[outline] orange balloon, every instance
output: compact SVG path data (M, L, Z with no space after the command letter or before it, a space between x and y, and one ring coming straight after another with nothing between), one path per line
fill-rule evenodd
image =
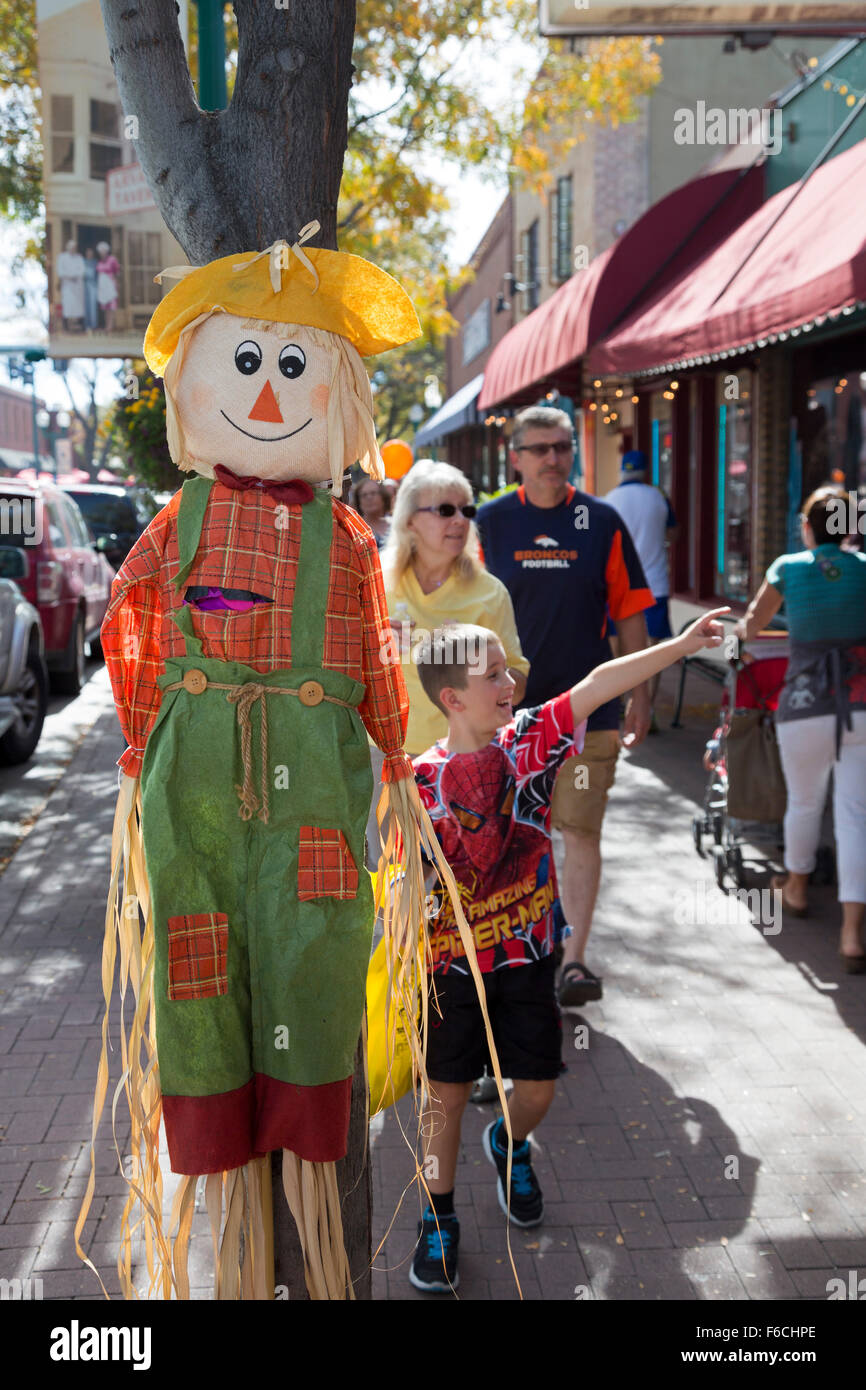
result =
M380 451L385 468L386 476L395 479L402 479L412 466L414 459L411 447L404 441L396 439L385 442Z

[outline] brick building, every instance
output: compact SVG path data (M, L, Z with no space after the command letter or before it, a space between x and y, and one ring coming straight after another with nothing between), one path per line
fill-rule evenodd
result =
M472 274L448 301L448 308L460 326L446 343L446 401L416 434L414 445L416 456L432 453L461 468L477 489L495 488L506 465L502 428L495 415L486 420L478 415L476 404L489 356L513 325L513 297L507 277L512 269L512 200L510 195L505 198L468 263Z
M0 472L5 476L16 473L22 468L33 467L33 407L30 394L5 385L0 385ZM50 456L45 453L44 442L40 436L41 462L44 467L51 467ZM44 402L37 398L36 407L37 411L44 409Z

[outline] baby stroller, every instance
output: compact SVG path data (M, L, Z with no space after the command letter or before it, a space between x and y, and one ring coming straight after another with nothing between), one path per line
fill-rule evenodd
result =
M720 710L721 721L706 749L703 762L710 775L705 792L702 812L692 818L693 841L698 854L704 857L703 837L711 835L716 882L726 892L728 874L738 889L746 886L742 847L745 839L772 839L778 846L782 839L781 820L762 820L757 806L753 820L746 806L746 815L736 818L729 814L730 787L727 760L727 746L732 716L755 710L771 713L776 710L787 667L788 651L787 637L777 633L766 633L747 645L744 659L733 660L725 684Z

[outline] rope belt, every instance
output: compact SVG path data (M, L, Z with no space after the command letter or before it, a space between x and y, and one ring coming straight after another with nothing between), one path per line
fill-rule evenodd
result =
M268 742L267 704L265 696L274 695L294 696L307 706L313 706L324 701L349 709L356 708L352 703L325 694L319 682L307 681L299 688L271 686L252 682L237 685L210 681L200 671L190 671L184 680L165 687L166 691L184 689L193 694L201 694L206 689L227 691L227 702L236 705L238 725L240 730L243 771L243 784L234 786L240 801L239 817L248 822L256 813L262 822L267 823L269 819L269 782L267 770ZM257 798L253 785L251 710L256 701L261 701L261 795Z

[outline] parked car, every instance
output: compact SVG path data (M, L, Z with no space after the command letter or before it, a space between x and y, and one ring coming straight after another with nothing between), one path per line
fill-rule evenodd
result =
M132 546L147 526L155 513L156 508L149 504L149 494L120 486L81 484L69 484L63 489L78 505L92 534L97 539L105 539L104 554L115 570L119 568Z
M24 553L15 546L0 546L0 763L8 765L28 761L37 746L42 730L47 706L48 680L45 666L43 632L38 611L23 595L16 582L25 578L27 563Z
M38 609L44 634L45 656L52 687L62 693L77 694L84 680L85 646L89 642L92 655L99 652L99 631L109 600L113 572L102 551L104 541L93 541L76 502L50 482L29 483L0 479L0 545L19 548L25 559L25 573L16 581L24 597Z

